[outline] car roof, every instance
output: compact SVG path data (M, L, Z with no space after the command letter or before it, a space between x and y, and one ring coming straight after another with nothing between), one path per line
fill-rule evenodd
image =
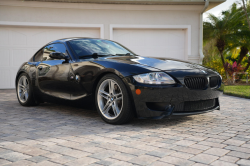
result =
M64 38L55 40L49 43L50 44L61 42L64 42L77 39L99 39L101 38L97 38L83 37L72 37L68 38Z

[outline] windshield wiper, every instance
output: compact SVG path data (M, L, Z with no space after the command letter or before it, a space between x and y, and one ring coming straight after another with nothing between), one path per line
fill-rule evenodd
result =
M91 58L91 57L95 59L97 59L99 57L112 56L116 56L112 54L101 55L101 54L94 53L91 55L85 55L77 57L80 59L84 59Z
M122 56L129 56L133 54L127 53L125 54L117 54L115 55Z

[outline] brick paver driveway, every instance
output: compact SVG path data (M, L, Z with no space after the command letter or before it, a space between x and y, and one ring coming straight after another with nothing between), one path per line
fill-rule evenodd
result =
M77 107L66 105L44 103L36 107L21 107L17 101L14 90L0 90L0 165L39 165L43 166L58 165L159 165L167 166L172 165L179 165L183 166L190 165L200 166L205 165L224 165L228 166L239 165L250 165L250 100L235 97L225 96L221 96L221 111L215 111L207 114L159 120L140 120L136 119L128 125L111 125L104 123L98 115L97 112Z

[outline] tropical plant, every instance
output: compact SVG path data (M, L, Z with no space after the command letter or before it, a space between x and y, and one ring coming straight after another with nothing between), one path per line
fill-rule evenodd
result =
M239 63L238 65L236 61L231 65L230 63L226 62L225 67L226 68L228 73L232 76L234 72L243 72L244 71L244 67L242 67Z
M244 11L245 19L247 23L249 29L250 31L250 21L249 17L250 9L250 4L248 0L244 1L246 0L241 0L242 4L241 5L241 9ZM248 58L248 62L247 66L246 66L244 71L246 72L248 69L250 65L250 55Z
M215 40L215 45L218 49L222 64L226 73L226 77L229 78L225 62L224 54L227 46L229 46L231 41L234 41L238 39L236 34L240 28L242 24L242 13L237 7L235 3L234 5L232 5L230 9L222 13L222 16L216 17L215 15L211 14L208 15L208 21L204 22L204 27L203 31L204 37L204 41Z
M250 8L249 3L249 1L245 0L247 1L244 0L241 0L242 4L241 5L242 10L243 9L246 20L248 24L249 30L250 28L250 20L248 15L250 14L248 14L249 10L249 6Z
M244 58L245 58L248 53L250 49L250 31L247 29L243 27L245 27L243 23L242 25L242 29L241 27L240 31L234 33L235 36L233 38L228 40L228 45L226 47L226 51L232 51L238 48L240 48L240 51L239 56L237 62L237 64L240 64Z

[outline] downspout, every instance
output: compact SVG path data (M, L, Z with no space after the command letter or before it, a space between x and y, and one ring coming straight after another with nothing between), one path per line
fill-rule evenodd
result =
M207 9L209 4L209 0L203 0L205 1L205 5L200 15L200 33L199 37L200 35L199 44L199 55L200 53L199 63L202 64L202 61L204 57L203 52L203 14L206 10Z

